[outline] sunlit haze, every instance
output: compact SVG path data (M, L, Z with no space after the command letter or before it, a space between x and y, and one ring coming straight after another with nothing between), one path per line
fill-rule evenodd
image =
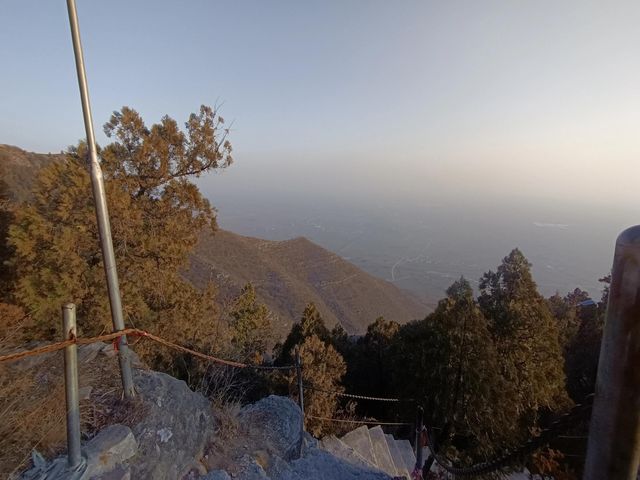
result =
M385 216L409 224L425 207L427 224L433 211L447 212L448 220L434 224L468 239L463 257L476 249L463 225L451 226L469 216L468 229L482 231L485 224L504 235L497 251L479 263L476 273L493 266L511 247L533 241L531 231L510 236L516 223L557 235L578 225L579 230L562 240L543 238L529 252L539 282L545 266L556 269L555 260L570 257L582 241L598 243L565 268L577 275L559 282L562 289L576 283L597 288L597 275L606 273L616 233L639 219L638 182L640 175L640 2L630 1L427 2L423 1L247 2L94 2L83 0L78 5L98 143L107 142L100 128L112 112L125 104L134 108L151 124L166 113L181 122L201 104L221 105L221 113L232 126L235 164L226 172L199 180L203 189L220 211L221 226L263 236L314 235L302 229L283 229L276 217L266 218L266 205L297 207L289 222L301 221L309 211L322 211L319 223L336 220L336 211L363 220L359 208L385 209ZM65 2L22 1L2 6L0 100L0 142L39 152L58 152L84 136ZM393 252L378 273L391 279L383 270L410 253ZM332 249L343 240L315 238ZM550 279L546 292L556 288Z

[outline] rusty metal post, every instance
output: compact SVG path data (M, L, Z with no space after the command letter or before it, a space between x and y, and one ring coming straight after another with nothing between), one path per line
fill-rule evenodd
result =
M295 364L297 380L299 405L301 410L300 442L299 449L299 457L301 457L304 443L305 421L304 398L304 392L302 372L302 365L300 356L299 347L295 347Z
M68 459L68 467L73 468L79 466L82 460L81 453L81 439L80 422L78 376L77 345L73 344L65 347L64 354L65 390L67 418L67 437ZM74 339L77 335L76 320L76 308L74 304L70 303L62 306L63 320L63 336L64 340Z
M621 233L616 243L611 282L597 376L594 403L590 426L584 480L635 480L640 462L640 225L628 229Z
M120 331L125 329L113 243L103 176L98 158L92 118L88 87L75 0L67 0L67 4L79 86L90 162L90 173L100 240L114 331ZM126 336L121 336L118 341L119 360L124 397L133 398L135 394L129 355L128 345Z

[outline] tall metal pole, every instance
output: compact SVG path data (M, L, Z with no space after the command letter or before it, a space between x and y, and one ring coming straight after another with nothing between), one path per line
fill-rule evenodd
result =
M88 86L85 69L75 0L67 0L67 4L79 86L80 91L90 164L90 173L102 253L114 331L124 330L124 324L117 271L111 233L103 176L98 159L88 90ZM121 336L119 342L119 360L124 394L125 398L133 398L135 394L129 357L129 351L126 336Z
M616 243L605 325L600 353L593 410L590 426L584 480L635 480L640 462L640 225L628 229L621 233Z
M68 466L74 468L81 463L81 441L78 380L77 345L73 344L65 347L64 354L65 382L65 390L67 417L67 434ZM64 340L74 339L77 335L76 320L76 308L74 304L70 303L62 306L63 320L63 330Z

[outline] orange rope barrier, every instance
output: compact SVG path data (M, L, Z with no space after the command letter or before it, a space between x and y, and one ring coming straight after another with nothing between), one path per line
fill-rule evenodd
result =
M108 342L126 335L146 338L173 349L179 351L195 356L208 361L236 368L250 368L266 370L288 370L294 368L293 366L270 366L254 365L222 359L190 349L172 342L140 329L128 328L120 331L94 337L86 338L75 338L63 341L53 343L32 349L0 356L0 363L10 361L14 361L24 358L61 350L71 345L85 345L100 342Z

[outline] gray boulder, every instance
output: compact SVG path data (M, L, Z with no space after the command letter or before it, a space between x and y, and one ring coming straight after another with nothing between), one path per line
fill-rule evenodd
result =
M272 395L244 408L240 414L241 422L254 426L263 432L262 442L271 454L279 457L285 460L289 460L297 456L302 439L301 435L302 415L298 405L289 398Z
M123 425L116 424L108 427L103 430L86 444L84 450L87 466L85 478L91 478L111 472L131 458L137 453L138 449L137 443L130 428ZM125 473L127 469L122 469Z
M129 462L131 469L131 476L136 479L151 478L155 480L171 480L185 476L195 470L205 474L198 460L203 456L206 446L212 441L216 425L210 402L200 394L190 390L186 383L163 373L138 371L135 377L135 383L144 413L142 420L131 428L138 442L138 455Z
M201 480L231 480L231 478L227 472L223 470L216 470L210 472L204 476L199 479Z

